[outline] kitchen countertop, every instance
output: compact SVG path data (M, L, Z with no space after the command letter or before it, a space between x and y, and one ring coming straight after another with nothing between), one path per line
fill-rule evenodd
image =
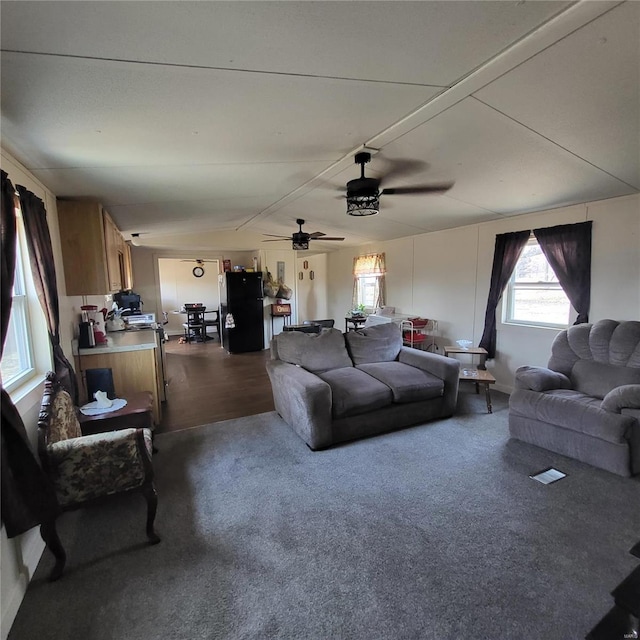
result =
M81 356L104 353L110 353L152 349L157 348L156 332L151 330L138 330L136 331L124 331L107 333L107 345L103 344L88 348L78 348L77 340L73 340L73 354Z

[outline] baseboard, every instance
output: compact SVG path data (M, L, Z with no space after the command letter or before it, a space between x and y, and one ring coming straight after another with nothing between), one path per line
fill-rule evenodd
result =
M513 392L513 388L509 386L503 385L496 383L493 388L497 391L509 395Z
M38 534L40 529L36 528L26 533L20 540L10 540L16 550L15 556L23 556L15 558L19 566L18 572L16 577L11 585L6 585L4 579L2 600L3 607L0 628L0 640L7 640L12 625L27 590L30 581L34 574L46 546ZM18 546L22 546L22 553L20 553ZM6 562L3 558L3 562L6 570Z

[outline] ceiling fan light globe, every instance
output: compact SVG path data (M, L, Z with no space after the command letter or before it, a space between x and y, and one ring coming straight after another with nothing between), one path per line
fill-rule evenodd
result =
M294 240L292 243L292 249L295 250L308 250L309 248L309 241L307 240Z
M347 197L347 215L362 217L367 216L375 215L379 213L379 198L377 194L373 196L363 196Z

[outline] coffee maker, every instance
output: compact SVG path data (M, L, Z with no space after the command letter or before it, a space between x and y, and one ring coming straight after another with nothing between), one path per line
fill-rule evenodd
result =
M141 315L141 307L142 303L141 296L130 290L124 290L117 293L113 294L113 300L121 310L121 314L123 317L133 315Z
M104 313L107 310L98 311L98 307L94 305L83 305L81 308L81 320L79 328L79 348L89 348L101 344L107 344L107 339L101 324L104 320Z

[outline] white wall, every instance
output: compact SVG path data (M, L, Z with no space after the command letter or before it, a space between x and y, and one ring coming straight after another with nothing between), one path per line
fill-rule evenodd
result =
M319 254L308 256L299 251L296 263L297 272L295 276L298 316L300 323L306 320L323 319L328 318L327 279L327 254ZM313 279L310 278L313 273Z
M372 252L385 252L387 267L387 305L395 306L398 313L437 319L440 335L437 341L440 347L462 338L471 339L476 345L482 336L496 235L512 231L593 220L591 321L607 318L640 320L640 196L635 195L525 215L516 216L495 221L359 247L328 254L329 289L329 315L339 321L351 307L353 257ZM523 364L546 365L557 330L506 325L500 322L502 310L498 308L497 356L487 364L497 379L497 389L511 392L515 369Z

